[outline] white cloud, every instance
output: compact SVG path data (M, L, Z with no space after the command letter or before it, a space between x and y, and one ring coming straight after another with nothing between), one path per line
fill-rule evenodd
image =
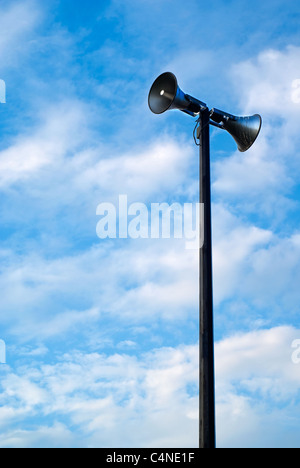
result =
M218 443L220 447L269 447L274 448L299 446L299 429L298 425L300 414L299 394L300 376L300 367L292 362L292 342L299 336L300 331L290 326L284 326L246 333L238 333L221 341L216 344L216 376L217 388L216 392Z
M244 294L252 297L255 303L261 306L263 304L272 308L274 312L279 313L278 309L282 309L282 315L288 312L291 320L293 320L294 314L298 314L299 310L299 266L300 252L299 233L294 233L290 237L276 238L270 245L258 249L253 254L250 268L247 275L245 275L243 289Z
M300 112L300 106L295 97L295 84L300 75L299 59L300 49L291 45L282 51L268 50L261 52L258 56L233 66L230 73L234 89L244 115L258 113L262 115L263 121L261 132L255 144L247 153L243 154L237 152L225 159L219 160L213 165L214 172L213 188L217 197L227 200L242 209L244 213L249 213L264 217L281 222L294 204L290 197L292 190L298 183L300 169L299 162L299 134L298 123Z
M37 448L63 448L65 447L72 448L73 436L71 431L67 427L60 423L55 423L51 426L38 426L35 431L15 428L0 436L0 446L4 446L10 448L28 448L32 447Z
M293 183L292 176L287 174L287 170L281 161L277 157L273 158L269 151L270 149L262 135L262 140L257 148L253 147L253 150L249 150L245 155L241 155L241 153L237 152L225 159L214 164L214 179L213 188L219 196L245 197L247 201L252 199L256 201L260 200L264 202L263 198L272 192L274 200L276 195L281 194L283 190L292 187Z
M19 134L12 145L0 152L0 171L1 169L0 182L1 186L5 188L17 182L29 180L29 187L33 190L42 189L52 176L50 169L56 172L66 164L68 156L76 151L83 144L87 142L90 134L87 128L88 113L85 105L79 101L73 100L68 100L54 106L45 106L40 111L40 117L35 129L23 134ZM32 180L38 174L41 178Z
M4 396L10 400L22 400L25 407L31 407L45 403L45 392L37 384L33 382L29 379L25 377L21 377L14 375L10 375L3 380L3 386L6 388Z
M262 113L271 116L280 116L284 119L289 120L300 114L300 108L299 104L295 98L295 80L300 79L300 67L299 62L300 52L300 48L292 45L283 50L269 49L259 53L257 57L240 63L234 66L232 70L232 75L238 88L241 102L244 108L249 112L256 112L259 108Z
M114 201L119 194L127 194L130 201L142 201L150 198L152 202L161 201L153 198L163 194L173 192L175 196L189 190L188 185L190 178L189 163L192 159L191 145L183 145L167 137L162 141L153 143L149 149L141 146L132 149L130 153L116 155L116 153L111 154L113 148L108 148L105 155L105 148L98 154L94 152L94 159L89 161L87 154L83 154L81 160L80 155L74 163L74 169L79 162L77 171L74 182L76 189L80 190L97 187L98 196L108 197L104 200L98 201Z
M196 251L186 251L183 242L170 239L163 243L147 240L140 242L127 240L127 245L122 248L115 248L106 240L81 253L56 259L48 259L41 255L30 255L19 258L8 251L1 257L6 266L0 279L3 292L2 306L8 312L0 318L2 323L8 325L10 332L18 335L21 339L34 337L40 340L59 335L75 329L81 324L96 324L102 319L115 317L133 323L142 323L152 321L154 317L166 320L182 320L193 313L197 309L198 293L198 257ZM76 308L78 302L82 305Z
M258 228L253 224L241 221L239 217L234 215L221 204L214 204L213 209L214 218L213 229L214 298L217 311L227 299L231 301L231 305L221 310L223 318L225 312L231 314L235 310L240 321L244 322L248 314L249 323L254 323L256 319L275 320L279 319L285 323L293 323L299 311L299 271L300 251L299 232L295 231L288 235L281 235L270 230ZM246 306L245 313L241 310Z
M124 354L111 355L72 353L60 357L55 364L20 367L13 371L8 369L6 377L1 382L2 391L0 395L4 427L0 442L2 447L15 445L19 447L43 445L97 447L196 447L198 437L198 346L181 346L176 348L165 348L154 350L137 358ZM300 330L287 326L233 335L218 342L215 347L216 382L217 436L218 446L245 447L297 447L299 443L299 429L297 425L300 415L299 395L300 367L292 362L292 342L299 338ZM56 438L50 426L35 424L35 417L56 420L55 426L60 428ZM31 422L24 431L13 429L10 425L30 416ZM68 428L71 424L74 428L71 432ZM79 424L80 432L75 429ZM285 435L281 435L284 426Z
M0 57L2 57L2 62L7 66L11 64L15 64L15 59L22 54L24 47L27 43L28 39L30 39L35 28L39 24L41 17L41 11L36 1L24 1L12 2L12 4L8 6L2 5L0 9L0 29L1 33L0 38Z
M47 443L47 434L53 434L52 428L33 424L25 431L12 430L10 426L18 417L31 416L50 416L56 419L56 426L60 427L57 438L50 436L51 443L61 446L60 438L61 434L67 447L71 445L107 447L157 447L169 446L192 447L197 446L197 399L195 394L198 376L198 346L181 346L176 349L170 348L163 348L137 358L124 355L75 354L62 356L59 363L37 367L21 368L15 373L9 371L0 384L3 390L0 396L4 409L9 402L14 413L17 408L20 414L6 415L6 431L1 433L0 444L4 447L13 445L23 446ZM72 437L63 420L80 426L80 433L73 432ZM194 387L192 394L188 387Z
M244 115L260 112L263 118L263 127L256 143L245 155L237 152L226 158L219 159L213 163L213 192L216 202L214 207L215 289L216 303L220 304L225 298L230 298L242 307L247 303L251 309L257 313L257 307L265 318L276 317L286 317L287 312L294 314L298 309L299 298L297 286L298 233L296 222L298 204L293 193L298 184L300 168L299 161L299 135L298 122L300 107L295 96L297 80L300 75L299 60L300 49L291 45L284 50L267 50L260 53L255 57L235 65L229 73L234 84L234 88Z
M241 280L247 272L252 262L252 257L257 250L261 250L261 246L268 245L273 236L272 232L255 227L254 225L242 223L238 218L234 216L221 205L213 205L213 216L214 220L213 227L213 254L214 276L214 298L216 307L223 301L237 294L241 287Z

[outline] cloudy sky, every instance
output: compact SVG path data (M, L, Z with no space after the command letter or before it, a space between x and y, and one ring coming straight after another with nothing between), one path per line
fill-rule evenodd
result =
M96 234L98 204L108 202L118 206L119 194L127 195L128 203L195 203L198 199L198 152L193 140L194 119L175 110L157 117L148 110L147 95L153 80L165 70L175 73L183 90L212 106L237 115L262 114L264 124L258 140L248 153L239 153L231 136L215 128L211 130L217 443L218 447L300 447L300 351L300 245L300 131L300 4L292 0L245 1L199 0L100 0L94 3L77 0L2 0L0 6L0 78L6 83L6 103L0 103L0 178L1 204L0 285L1 289L0 338L6 347L6 364L0 364L0 447L198 447L198 253L185 248L185 239L100 239Z

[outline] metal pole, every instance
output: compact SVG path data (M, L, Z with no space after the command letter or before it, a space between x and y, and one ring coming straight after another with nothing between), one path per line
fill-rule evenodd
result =
M211 218L211 191L210 168L210 130L209 132L210 115L209 110L205 109L201 114L201 122L198 131L198 137L200 141L200 201L203 205L204 215L203 237L204 241L202 246L200 246L200 267L199 271L200 275L200 335L200 403L199 407L200 415L200 448L215 448L215 408L214 385L214 354L213 319L213 296L212 273L212 241Z

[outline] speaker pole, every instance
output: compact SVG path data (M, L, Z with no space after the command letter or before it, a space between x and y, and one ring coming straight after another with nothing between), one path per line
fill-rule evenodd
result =
M200 226L203 230L203 244L200 248L200 253L199 278L200 286L199 290L200 294L199 308L200 318L200 386L199 390L200 394L199 409L200 433L200 439L199 444L200 448L215 448L216 444L215 439L215 416L214 347L213 318L213 295L212 262L212 239L211 216L211 188L210 165L210 113L207 108L201 112L200 126L198 128L198 138L200 141L200 172L199 176L200 188L200 203L203 204L204 214L204 226Z
M211 215L211 191L210 168L210 143L209 128L210 124L226 130L236 141L239 151L243 152L248 150L254 143L261 129L262 120L259 114L247 117L238 117L214 108L210 112L205 103L183 92L178 85L177 77L168 71L157 78L150 89L148 100L150 110L157 115L172 109L176 109L186 113L193 117L197 117L200 113L198 132L197 136L200 141L200 202L204 211L204 221L203 232L204 242L200 249L199 255L200 259L199 271L200 299L199 309L200 321L200 395L199 400L200 432L200 448L215 448L216 444L215 429L215 399L214 376L214 348L213 315L212 244Z

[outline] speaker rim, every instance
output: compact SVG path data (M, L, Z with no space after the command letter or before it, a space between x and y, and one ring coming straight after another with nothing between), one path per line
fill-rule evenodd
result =
M172 104L173 104L177 94L178 84L177 78L174 73L170 72L164 72L156 78L151 87L148 96L148 105L150 109L153 113L157 115L162 114L171 108ZM168 75L168 76L173 78L175 83L175 93L173 99L170 103L168 107L163 110L159 112L153 110L150 104L150 97L154 87L155 86L157 81L161 79L164 75Z
M260 133L262 126L262 117L261 115L256 113L250 117L259 117L259 127L257 131L257 133L255 137L251 143L247 148L243 149L240 149L238 146L239 151L243 153L249 150L253 145L257 139Z

